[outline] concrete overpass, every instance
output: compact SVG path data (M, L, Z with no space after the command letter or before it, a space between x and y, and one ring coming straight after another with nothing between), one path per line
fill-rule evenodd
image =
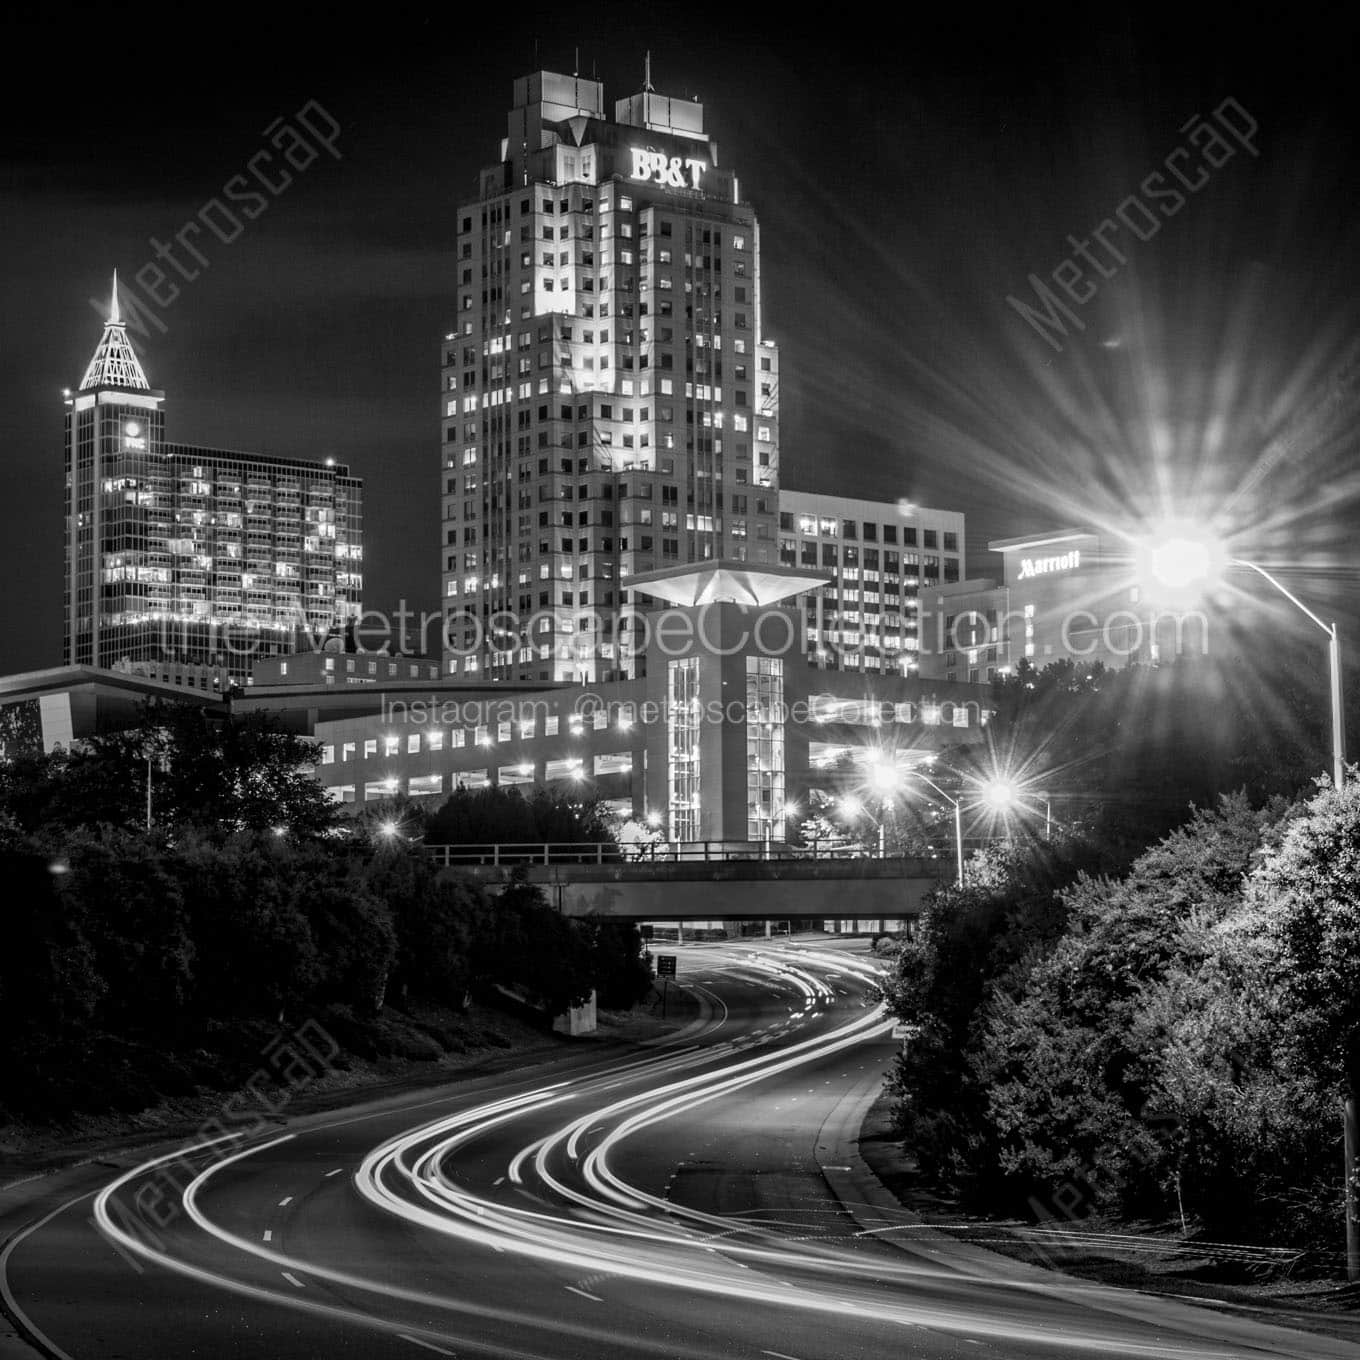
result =
M563 846L429 847L447 874L471 875L489 884L505 884L517 873L543 888L550 901L566 914L655 921L825 919L897 920L920 914L925 897L951 878L947 864L931 859L844 857L815 857L807 852L795 855L778 846L775 854L757 845L718 854L698 843L644 858L625 857L626 851L614 846Z

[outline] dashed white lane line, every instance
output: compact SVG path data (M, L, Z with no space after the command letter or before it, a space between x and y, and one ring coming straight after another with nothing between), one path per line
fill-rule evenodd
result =
M284 1207L292 1201L293 1196L285 1196L279 1203L279 1207Z
M297 1276L292 1273L284 1270L282 1274L285 1279L296 1288L301 1289L305 1288L304 1284Z
M776 1358L776 1360L798 1360L798 1358L790 1356L785 1353L770 1350L763 1350L762 1354Z
M269 1242L272 1240L272 1230L266 1229L263 1234L263 1242Z
M605 1302L602 1298L589 1292L574 1286L564 1286L565 1289L587 1299L597 1302Z
M504 1182L506 1178L502 1175L493 1181L493 1186L499 1186Z
M435 1344L405 1333L397 1333L399 1338L418 1346L446 1356L455 1356L456 1352L446 1349Z
M328 1178L332 1177L341 1173L344 1169L343 1167L339 1167L325 1173L325 1177Z

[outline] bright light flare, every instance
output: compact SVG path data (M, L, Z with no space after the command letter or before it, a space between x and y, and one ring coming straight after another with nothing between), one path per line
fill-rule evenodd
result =
M895 765L884 761L876 761L869 766L867 779L870 785L878 794L886 796L896 791L902 785L902 775Z
M1140 575L1150 583L1174 591L1186 591L1207 586L1223 567L1226 556L1222 544L1214 537L1193 524L1170 523L1160 526L1142 543Z
M985 805L995 811L1002 812L1010 810L1020 801L1020 791L1013 781L1003 778L996 778L985 783L980 790L981 800Z

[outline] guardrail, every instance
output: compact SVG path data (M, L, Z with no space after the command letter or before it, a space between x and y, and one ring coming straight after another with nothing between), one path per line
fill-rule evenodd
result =
M811 860L872 858L856 847L791 846L777 842L698 841L677 843L506 843L471 845L448 844L425 845L426 850L441 867L572 865L619 863L671 863L746 860Z

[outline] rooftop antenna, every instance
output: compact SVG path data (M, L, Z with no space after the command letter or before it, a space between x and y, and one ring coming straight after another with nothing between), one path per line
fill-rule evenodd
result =
M574 77L579 77L579 45L575 49Z
M651 65L650 50L647 50L645 58L644 73L644 92L654 92L651 76Z

